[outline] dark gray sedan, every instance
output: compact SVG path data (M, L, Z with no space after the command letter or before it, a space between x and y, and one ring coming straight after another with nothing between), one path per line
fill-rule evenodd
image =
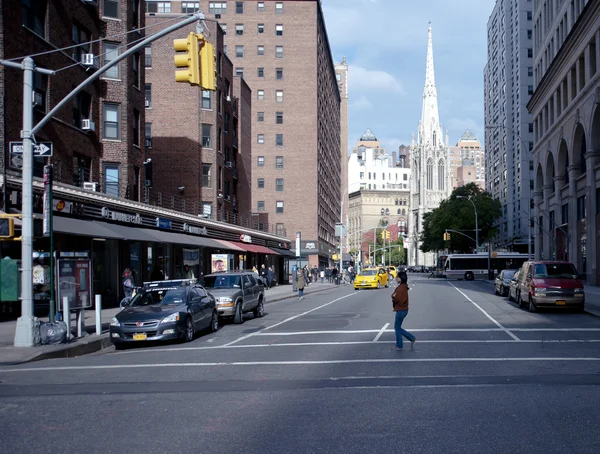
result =
M495 281L495 285L494 290L496 295L507 296L509 292L510 282L517 270L502 270L496 278Z
M131 343L143 341L159 341L173 339L182 339L188 342L194 339L196 332L202 330L216 331L219 326L219 319L214 297L209 294L202 286L185 281L171 281L153 282L143 288L132 299L127 306L112 319L110 326L110 338L117 348L126 343Z

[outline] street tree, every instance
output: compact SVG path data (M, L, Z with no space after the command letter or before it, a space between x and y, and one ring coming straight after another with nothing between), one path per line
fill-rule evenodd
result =
M484 191L473 182L454 190L449 198L442 201L439 207L424 215L420 237L422 244L420 249L424 252L428 252L446 249L457 252L464 253L472 252L475 246L475 214L473 206L469 201L458 197L469 197L473 202L477 210L480 246L495 235L494 223L501 215L501 206L499 201L492 198L490 194ZM445 242L444 237L446 230L459 230L463 235L450 231L450 240Z

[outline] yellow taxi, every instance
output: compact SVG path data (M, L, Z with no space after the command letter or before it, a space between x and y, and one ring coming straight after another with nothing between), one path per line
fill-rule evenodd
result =
M394 280L397 276L397 274L398 272L395 266L389 266L388 269L389 269L389 273L392 277Z
M384 269L380 268L365 268L355 277L354 284L354 289L376 288L380 288L383 286L388 287L388 273Z

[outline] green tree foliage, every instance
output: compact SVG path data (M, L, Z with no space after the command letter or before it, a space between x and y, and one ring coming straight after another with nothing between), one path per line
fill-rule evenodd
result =
M480 246L495 235L494 223L501 215L501 205L499 201L492 199L489 193L482 190L474 183L470 183L462 187L456 188L448 199L442 201L439 207L424 215L422 223L420 238L422 242L421 251L426 252L446 249L457 252L466 253L472 252L475 246L474 241L462 235L452 232L450 241L444 241L443 236L446 229L458 230L475 239L475 216L473 206L468 200L456 198L459 196L471 197L476 207L478 216L479 240Z

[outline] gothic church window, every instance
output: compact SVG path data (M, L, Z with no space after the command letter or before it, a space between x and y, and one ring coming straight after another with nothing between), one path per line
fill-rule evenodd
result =
M427 162L426 179L427 189L429 190L433 190L433 164L431 159L430 158Z
M445 166L443 160L440 160L438 166L438 187L441 191L445 190Z

